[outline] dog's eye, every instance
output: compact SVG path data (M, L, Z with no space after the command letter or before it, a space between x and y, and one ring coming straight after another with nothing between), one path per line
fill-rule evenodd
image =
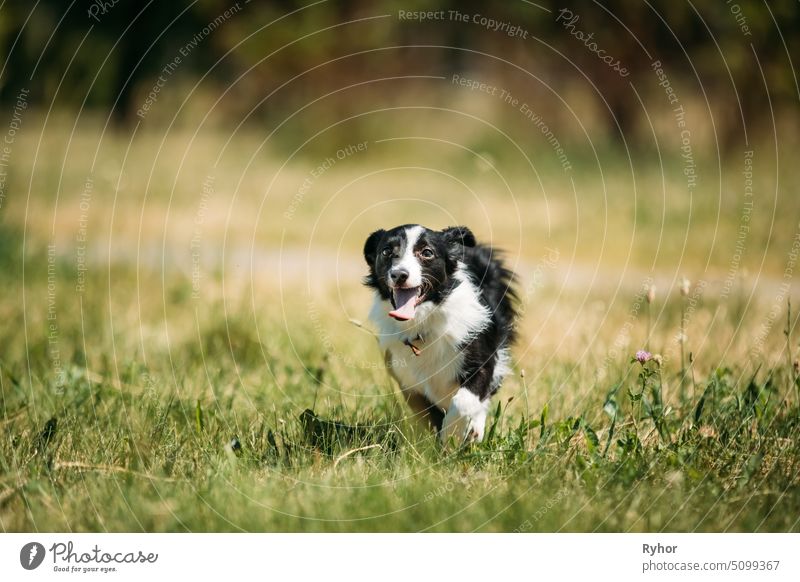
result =
M421 256L426 259L430 259L434 258L434 252L429 248L424 248L420 253Z
M391 247L384 247L386 248L382 249L381 253L383 257L387 258L391 256L393 251Z

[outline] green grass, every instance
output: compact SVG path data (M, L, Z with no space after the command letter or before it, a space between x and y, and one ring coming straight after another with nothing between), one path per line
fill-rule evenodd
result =
M718 240L713 250L680 255L681 244L665 244L655 261L647 240L684 241L685 222L650 223L653 208L644 208L633 254L624 212L610 213L605 251L584 234L604 224L570 225L571 190L549 192L557 227L548 238L541 229L537 196L520 197L525 239L517 246L509 220L491 231L518 264L524 311L513 373L501 389L482 444L443 451L430 433L415 426L381 363L382 358L368 329L349 321L365 319L370 294L358 283L362 271L359 246L369 228L386 223L387 208L348 222L365 199L365 190L345 190L338 208L320 212L324 199L308 199L288 224L279 217L304 174L299 165L290 170L271 209L257 220L255 209L277 163L270 158L245 177L237 197L233 196L243 152L219 163L213 197L201 228L202 273L198 298L192 296L191 244L209 149L189 153L190 169L159 165L149 183L147 156L158 147L152 135L131 144L129 166L122 167L126 142L110 136L98 159L87 228L89 256L85 290L75 291L79 199L97 138L84 130L66 154L56 132L49 135L39 167L26 167L37 141L19 138L0 230L0 435L0 529L13 531L800 531L800 391L787 349L786 296L775 310L774 281L782 275L785 258L779 244L753 278L739 272L727 297L720 292L728 267L725 257L703 271L707 256L734 249L731 237ZM694 359L682 383L678 342L682 305L677 289L661 285L652 308L651 351L663 354L663 365L631 363L631 356L647 342L639 272L667 281L682 273L708 284L688 316L686 352ZM464 168L463 175L483 194L479 204L445 188L436 199L458 213L453 220L471 224L485 205L506 216L513 208L501 191ZM717 214L696 204L689 236L701 240L712 230ZM784 196L774 237L791 241L790 220L797 206ZM395 175L381 178L379 191L388 202L415 179ZM579 277L562 286L554 273L579 266L602 269L594 282ZM324 193L351 178L356 169L343 167L327 175ZM556 270L540 265L544 244L561 250ZM167 139L170 160L184 155L185 135ZM638 269L618 289L615 281L622 264ZM418 206L422 221L443 222L434 208ZM51 195L60 179L61 155L66 161L58 208ZM639 187L661 187L660 178L645 173ZM580 210L596 215L603 207L588 197ZM48 273L47 243L57 245ZM422 189L443 186L422 176ZM24 200L31 173L34 177L30 201ZM200 136L206 148L220 136ZM247 249L254 242L254 270ZM796 330L790 348L798 354ZM116 191L118 171L126 178Z
M362 428L354 434L313 436L295 417L242 406L155 393L136 379L125 392L81 378L77 371L66 388L70 395L58 404L40 403L36 412L20 398L7 397L4 417L2 523L4 530L137 531L398 531L553 531L656 531L667 530L798 531L798 409L782 406L774 386L756 384L741 395L726 372L709 381L702 413L689 407L665 418L667 439L654 435L650 421L640 420L638 434L633 430L631 413L621 412L611 436L608 420L579 418L539 419L498 415L489 426L493 436L481 445L445 454L429 439L412 439L395 410L331 408L330 413ZM227 444L234 436L242 444L237 454ZM56 423L41 414L42 409L51 409ZM371 446L348 456L350 450Z
M168 327L196 328L185 337L173 333L167 354L140 344L138 333L157 335L144 318L139 325L118 320L109 338L106 308L96 309L107 283L100 275L83 298L83 324L79 309L58 312L65 374L61 384L52 372L43 320L28 326L28 358L4 358L1 383L3 439L0 448L0 522L4 530L246 531L658 531L662 530L797 531L800 527L800 416L790 370L778 362L755 373L744 365L719 367L689 380L681 396L675 365L648 363L643 396L641 366L620 356L602 380L578 359L558 358L543 371L507 378L481 445L444 452L430 435L409 422L369 334L342 321L325 320L325 330L345 326L336 353L325 349L312 322L285 323L275 309L251 316L245 305L229 307L227 326L221 304L208 309L176 293L167 299ZM18 328L6 326L2 340L21 350ZM133 280L115 271L111 289L134 288ZM41 281L31 281L27 301L41 291ZM285 296L291 310L302 310L304 304ZM112 297L127 304L124 291Z

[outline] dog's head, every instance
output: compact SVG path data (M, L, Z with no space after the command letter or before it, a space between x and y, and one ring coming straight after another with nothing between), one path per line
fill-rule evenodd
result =
M474 236L468 228L463 226L447 228L441 231L434 231L419 225L404 225L387 230L377 230L368 237L364 247L364 256L370 271L364 283L378 291L382 298L390 302L394 309L388 314L398 320L405 321L414 318L418 306L425 302L440 303L458 282L453 276L465 252L465 247L474 247L476 243Z

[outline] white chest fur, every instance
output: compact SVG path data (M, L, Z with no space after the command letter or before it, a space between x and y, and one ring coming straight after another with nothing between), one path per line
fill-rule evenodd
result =
M482 330L489 322L490 316L486 307L479 302L477 288L460 272L456 272L455 277L462 281L439 306L427 302L420 305L413 320L400 322L387 315L392 305L377 294L370 313L370 319L377 325L380 348L388 354L387 360L403 390L409 390L423 394L433 403L445 410L449 407L453 396L459 388L458 377L463 361L463 355L459 348L471 337ZM413 342L420 350L417 356L406 341Z

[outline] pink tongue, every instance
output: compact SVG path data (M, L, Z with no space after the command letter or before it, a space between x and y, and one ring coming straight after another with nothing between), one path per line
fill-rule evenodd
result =
M394 297L397 308L388 314L392 317L402 321L413 319L415 315L416 304L418 293L418 288L401 289L399 288L394 290Z

